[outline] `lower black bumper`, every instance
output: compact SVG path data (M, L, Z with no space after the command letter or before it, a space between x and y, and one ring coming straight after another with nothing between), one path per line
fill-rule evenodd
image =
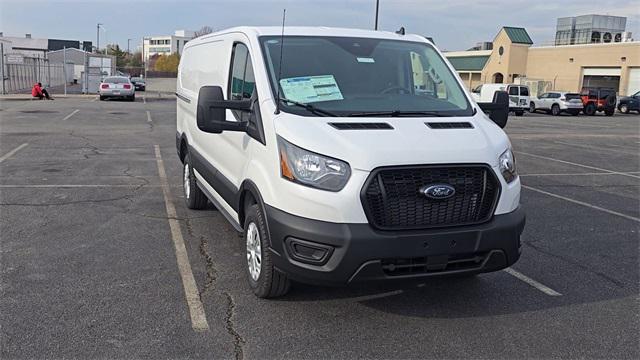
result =
M519 208L510 213L496 216L485 224L453 228L412 231L376 231L367 224L343 224L325 222L299 217L266 205L267 221L271 238L271 249L275 266L294 280L314 284L345 284L354 282L407 279L420 279L425 277L460 274L469 274L495 271L508 267L517 261L520 255L520 238L525 222L524 210Z

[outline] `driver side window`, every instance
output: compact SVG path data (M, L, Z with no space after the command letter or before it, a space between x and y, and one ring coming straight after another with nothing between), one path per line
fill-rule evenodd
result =
M230 72L228 95L228 100L246 100L251 99L255 90L255 79L250 56L247 47L241 43L235 43L232 54L232 66ZM249 121L249 113L237 111L233 111L235 118L240 121Z

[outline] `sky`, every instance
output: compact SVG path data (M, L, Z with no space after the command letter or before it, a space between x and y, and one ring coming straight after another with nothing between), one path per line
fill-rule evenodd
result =
M0 0L0 30L7 36L23 36L27 32L38 38L51 38L96 41L96 23L104 24L100 36L101 48L106 42L115 43L126 49L127 39L131 39L131 51L140 45L143 36L168 35L179 29L195 30L207 25L215 30L244 25L281 25L283 8L287 9L286 25L328 26L373 29L375 14L375 0L155 0L65 0L38 1L34 0ZM394 31L404 26L407 32L432 37L441 50L464 50L481 41L491 41L503 25L525 27L535 43L553 42L557 17L591 14L627 16L627 31L631 31L636 39L640 39L640 1L635 0L380 0L379 30Z

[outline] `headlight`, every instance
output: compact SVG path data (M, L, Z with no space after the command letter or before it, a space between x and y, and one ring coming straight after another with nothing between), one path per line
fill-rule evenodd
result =
M506 182L510 183L516 179L518 175L517 176L516 162L515 157L511 149L508 149L502 153L499 158L499 168L502 175Z
M281 176L286 179L309 186L325 190L334 191L340 191L346 184L350 176L351 172L349 165L345 162L308 151L298 147L288 142L280 137L278 137L278 144L280 160Z

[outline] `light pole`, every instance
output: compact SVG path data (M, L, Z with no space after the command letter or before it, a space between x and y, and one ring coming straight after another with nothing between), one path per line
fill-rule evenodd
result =
M379 0L376 0L376 4L375 19L375 25L374 30L378 30L378 25L379 7Z
M130 41L133 39L127 39L127 54L130 54Z
M96 53L100 52L99 51L100 32L100 26L102 25L101 23L97 23L97 36L96 49Z
M145 40L148 38L144 37L142 39L142 58L144 74L144 79L148 78L147 77L147 62L148 58L145 53Z

